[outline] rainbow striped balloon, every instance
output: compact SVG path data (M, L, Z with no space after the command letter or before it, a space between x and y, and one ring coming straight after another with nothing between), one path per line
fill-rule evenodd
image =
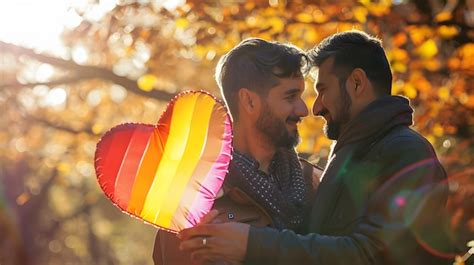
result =
M135 124L124 124L114 127L104 135L97 145L95 160L96 175L101 188L111 201L123 211L161 228L174 232L196 225L205 214L211 209L217 193L221 187L231 159L231 146L232 136L231 121L224 105L213 96L203 91L188 91L178 94L168 105L157 125Z

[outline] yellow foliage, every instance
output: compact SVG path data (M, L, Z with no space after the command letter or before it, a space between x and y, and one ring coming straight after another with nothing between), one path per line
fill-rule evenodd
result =
M181 29L185 28L189 26L189 21L185 18L178 18L175 23L176 27L177 28Z
M278 7L280 3L281 5L282 3L280 1L276 0L270 0L268 1L270 6L274 7Z
M401 33L398 33L392 37L392 42L395 47L399 47L405 44L407 40L407 37L405 33L403 32L399 32Z
M397 61L406 62L408 61L409 57L407 51L403 49L396 48L391 51L391 52L393 60Z
M312 153L313 151L313 145L310 139L301 139L300 143L298 144L297 151L300 153Z
M57 169L60 173L67 174L71 169L70 164L65 162L60 162L57 167Z
M443 127L439 124L435 124L433 127L433 135L437 137L439 137L443 136L444 131Z
M465 105L469 108L474 108L474 95L469 95L468 97L467 95L467 99L464 101L464 105Z
M446 101L449 99L450 93L449 88L445 86L443 86L438 89L438 96L441 100Z
M139 88L145 91L152 91L158 79L155 75L149 74L147 74L140 77L137 82Z
M466 44L460 48L460 53L461 57L465 58L466 59L474 59L474 43L469 43L467 44Z
M142 29L140 32L140 37L145 40L149 38L150 36L150 32L151 34L150 30L146 29Z
M430 59L424 62L424 66L427 70L432 71L436 71L440 69L441 68L441 64L438 59L434 58L432 59Z
M404 84L403 80L397 80L397 81L393 83L392 88L392 94L396 95L400 94L403 90Z
M425 40L432 37L433 33L431 28L427 27L418 27L412 26L407 28L408 31L413 44L417 45L415 46L422 45Z
M285 24L283 20L280 18L275 16L268 19L267 22L272 28L272 32L275 33L280 33L284 30L285 26Z
M253 10L255 7L255 2L249 1L247 1L244 6L245 9L248 10Z
M313 105L316 99L316 96L314 95L310 95L305 98L304 97L304 101L307 107L310 111L311 112Z
M416 53L422 58L425 59L429 59L436 55L438 53L438 49L435 41L431 39L430 39L426 41L420 46L416 49Z
M337 26L337 30L340 31L346 31L354 29L358 29L361 28L356 25L357 24L348 23L338 23Z
M317 132L312 132L316 134L314 135L320 136L315 138L317 139L314 141L313 150L314 153L318 153L324 148L329 148L333 142L325 136L324 137L322 129L320 129L319 135ZM324 124L325 123L321 121L318 125L318 127L316 128L322 128Z
M320 39L319 35L316 29L312 28L308 28L304 36L307 42L311 44L316 44Z
M453 70L457 70L460 66L461 64L461 60L459 58L455 57L447 59L449 60L447 64L449 69Z
M443 11L439 13L435 16L435 21L440 22L450 20L452 17L452 13L448 11Z
M316 23L324 23L328 20L328 16L324 14L321 10L317 9L318 10L313 11L313 18Z
M377 3L370 1L372 0L359 0L359 2L365 6L367 8L368 12L375 16L379 17L387 14L390 12L390 8L392 3L390 0L382 0L375 2Z
M255 27L259 25L260 21L259 22L260 18L261 17L252 16L248 16L245 21L246 21L247 25L250 27Z
M263 17L267 17L276 16L280 15L278 13L278 9L272 7L268 7L261 11L260 15Z
M459 49L459 55L461 59L461 61L460 68L464 70L470 71L474 71L474 43L470 43L466 44L460 48Z
M449 26L443 25L438 28L438 33L442 39L450 39L458 35L458 28L455 26Z
M103 124L97 123L93 125L92 128L91 127L93 133L97 135L101 134L104 130L105 129Z
M354 18L361 23L365 23L367 20L367 16L368 12L366 8L362 7L358 6L360 7L356 7L353 11Z
M313 20L313 16L310 14L303 12L298 14L297 13L296 17L295 17L297 21L304 23L311 23Z
M396 63L392 63L392 65L391 65L394 72L403 73L405 73L407 70L407 65L404 63L398 62L394 62Z
M412 99L416 98L417 94L417 90L415 88L412 84L408 83L403 88L403 92L408 98Z
M457 132L457 128L454 126L450 126L452 125L448 126L447 126L445 130L446 132L446 134L450 134L452 135L456 133Z
M416 72L411 73L409 80L410 84L415 87L417 87L415 88L421 92L426 93L427 93L431 90L432 86L431 85L426 79L421 72L416 71Z

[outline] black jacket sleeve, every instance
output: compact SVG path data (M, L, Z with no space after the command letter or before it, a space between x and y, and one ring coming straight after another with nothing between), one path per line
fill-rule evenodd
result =
M428 235L439 230L438 223L434 220L440 220L447 198L446 175L436 156L432 147L422 136L395 136L380 149L380 161L382 165L379 176L381 180L369 197L365 213L354 230L346 235L336 236L330 236L313 233L305 235L299 235L289 230L278 231L270 228L259 228L251 227L249 234L246 261L259 262L266 264L329 264L333 265L344 264L441 264L439 260L433 257L426 249Z

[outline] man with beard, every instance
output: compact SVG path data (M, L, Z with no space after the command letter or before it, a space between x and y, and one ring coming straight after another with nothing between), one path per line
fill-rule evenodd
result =
M445 264L449 262L434 254L450 250L443 247L443 209L447 200L446 175L430 143L409 127L412 123L412 110L406 98L391 95L392 73L380 40L359 31L349 31L330 36L308 53L317 74L315 86L318 95L313 107L313 113L326 119L325 132L329 138L337 141L332 148L327 166L313 202L310 221L304 234L289 230L280 231L270 228L260 228L238 223L216 224L203 224L180 232L183 241L179 247L205 257L209 255L233 262L237 261L256 262L261 264ZM206 237L207 244L204 248L199 242ZM217 212L211 212L207 217L211 219Z
M299 140L297 127L302 117L308 116L308 110L301 96L304 90L303 68L307 62L305 53L294 46L252 38L243 41L222 58L216 68L216 80L233 119L233 157L224 184L224 194L215 201L214 208L219 210L220 215L215 219L219 222L239 221L252 224L259 227L266 226L280 230L286 228L300 231L304 221L304 217L308 215L311 197L319 181L318 174L322 174L322 169L317 169L307 162L299 159L294 149ZM202 263L198 254L191 258L190 253L181 253L178 249L179 241L176 236L160 230L156 239L153 257L156 264L183 264ZM207 238L200 238L199 243L203 246L207 246ZM206 261L217 261L210 256Z

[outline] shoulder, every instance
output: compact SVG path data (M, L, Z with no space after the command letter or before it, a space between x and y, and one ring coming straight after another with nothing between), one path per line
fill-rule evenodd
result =
M410 172L410 174L419 174L429 176L438 176L435 178L446 178L446 172L438 159L434 149L430 142L417 132L407 127L399 128L391 132L379 143L378 152L378 160L383 166L384 170L387 175L399 175L404 172Z
M378 143L378 147L379 155L383 156L392 155L402 155L410 157L437 157L433 147L429 141L420 134L412 129L407 127L400 127L393 130L389 133Z

